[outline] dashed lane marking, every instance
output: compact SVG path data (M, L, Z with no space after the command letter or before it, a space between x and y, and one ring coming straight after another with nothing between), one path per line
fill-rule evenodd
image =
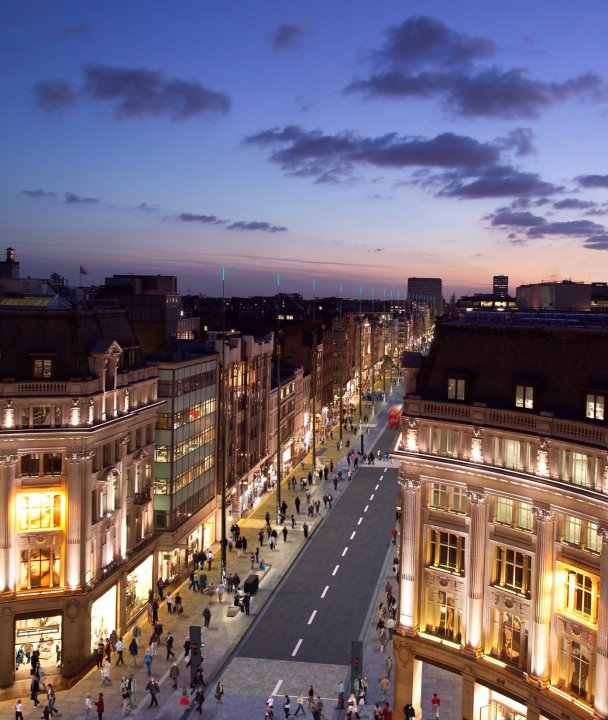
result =
M311 625L314 619L317 612L317 610L314 610L311 615L309 619L307 624L310 625Z
M302 639L299 639L292 653L292 657L295 657L303 641ZM272 693L275 694L277 693Z
M325 586L325 588L320 596L322 600L324 598L326 594L329 589L329 586Z

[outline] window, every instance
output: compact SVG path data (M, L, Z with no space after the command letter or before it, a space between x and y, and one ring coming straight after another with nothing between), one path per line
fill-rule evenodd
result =
M577 485L584 486L588 486L588 467L587 456L581 453L572 452L571 479L572 483Z
M513 664L521 668L527 668L528 634L525 622L520 617L508 612L503 612L495 608L492 612L492 655L502 660Z
M32 414L32 423L34 427L51 427L51 406L34 406Z
M515 523L517 528L531 532L533 528L533 509L531 503L521 502L516 503L515 516L516 516Z
M582 520L579 518L568 516L565 518L564 531L564 539L567 543L579 546L581 541Z
M38 476L40 471L40 455L36 453L32 453L21 456L21 477L27 477Z
M461 487L455 487L439 483L433 483L430 487L429 498L428 503L430 508L462 514L466 514L468 507L468 499L466 493L466 489Z
M513 507L513 500L508 498L498 497L496 501L496 505L495 522L508 525L512 525Z
M600 420L605 420L605 395L593 394L588 393L586 396L586 418Z
M48 358L35 358L33 361L33 377L36 378L47 379L52 377L53 365L52 359Z
M465 514L468 509L468 499L466 489L461 487L453 487L450 505L451 511L456 513Z
M559 577L561 581L561 589L558 585L558 599L559 609L593 623L597 623L597 615L598 583L597 578L576 568L560 564L561 570Z
M497 546L495 552L494 575L493 585L524 595L529 598L531 595L531 557L518 551L500 546Z
M28 589L57 587L60 583L60 550L53 548L40 548L38 549L30 549L21 551L21 581L20 586L22 590Z
M602 536L598 532L598 527L596 523L588 523L587 526L586 541L586 545L585 549L592 552L600 554L602 550Z
M532 504L522 501L516 501L510 498L498 497L495 504L494 522L521 530L531 532L533 528L533 511Z
M43 453L43 474L47 476L50 475L61 475L62 467L62 457L61 453Z
M513 469L520 469L520 443L518 440L506 439L504 441L504 463L505 467Z
M57 493L29 493L18 495L19 521L19 531L44 530L54 529L61 527L61 495Z
M534 390L533 386L523 385L516 385L515 401L515 405L517 408L532 409L534 408Z
M448 399L464 401L465 397L465 379L461 378L448 378Z
M431 487L431 492L429 502L429 506L438 509L447 510L447 486L439 483L433 483Z
M427 592L426 627L426 632L458 643L461 641L462 611L458 606L458 597L444 591L438 591L428 587Z
M585 646L578 642L572 641L565 636L560 639L560 678L561 684L566 686L569 690L582 698L587 698L589 693L588 685L591 666L590 658L591 654Z
M451 571L464 576L465 568L465 537L448 532L430 529L429 556L429 566Z

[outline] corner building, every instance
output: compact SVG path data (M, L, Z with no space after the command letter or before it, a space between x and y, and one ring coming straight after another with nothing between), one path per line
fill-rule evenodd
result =
M487 323L440 323L428 357L405 368L405 397L402 433L393 457L400 462L401 522L398 626L394 638L395 672L395 707L399 712L408 701L421 708L421 677L423 661L446 669L462 678L462 719L467 720L569 720L608 717L608 432L606 426L608 323L593 328L588 318L582 326L519 326L515 314Z
M120 634L143 608L154 585L152 547L153 543L152 493L156 415L158 409L156 368L146 366L131 325L123 311L88 311L66 306L50 298L6 298L0 301L0 421L0 688L13 685L24 697L29 690L29 650L39 648L41 664L58 689L62 685L61 676L72 679L90 664L94 645L114 629Z

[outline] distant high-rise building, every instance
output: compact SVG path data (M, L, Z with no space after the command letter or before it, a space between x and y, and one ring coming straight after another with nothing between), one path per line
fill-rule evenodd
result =
M493 295L497 298L501 298L503 299L508 297L508 276L504 275L494 275L493 278Z
M416 302L426 304L430 309L433 316L440 315L443 311L442 282L441 278L419 278L413 277L408 279L408 300Z

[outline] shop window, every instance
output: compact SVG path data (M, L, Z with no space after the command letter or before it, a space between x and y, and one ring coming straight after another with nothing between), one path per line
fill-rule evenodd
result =
M45 530L50 530L62 527L61 508L61 495L57 493L46 493L41 492L37 493L19 494L18 498L19 518L19 531Z
M524 622L520 617L508 612L503 612L494 608L492 612L492 655L502 660L513 664L522 669L526 669L528 662L527 656L528 648L528 633Z
M60 614L56 616L49 616L15 619L15 641L16 679L29 681L31 668L30 657L33 649L38 650L41 668L54 670L61 665L62 631L62 618Z
M429 566L451 571L460 575L464 575L465 569L465 537L453 533L431 529L429 539Z
M561 570L558 576L558 609L581 618L592 623L597 623L598 582L597 578L576 568L560 564Z
M466 383L464 378L448 378L447 387L447 393L448 399L453 400L464 401L465 399Z
M515 391L515 407L518 408L528 409L530 410L534 408L534 387L530 385L517 384Z
M589 679L591 668L591 654L587 648L579 642L573 641L566 637L562 637L560 644L560 684L564 685L574 694L584 699L588 698L589 694Z
M605 419L605 396L602 394L592 394L588 393L586 396L586 418L590 419L603 420Z
M498 546L495 549L494 572L493 585L524 595L528 599L531 595L531 556L509 548Z
M51 378L53 374L53 360L50 358L34 358L33 363L33 378L46 379Z
M458 605L458 600L457 596L443 591L438 591L428 587L427 592L426 632L449 640L453 642L460 643L461 639L462 619L462 612Z
M60 584L60 550L53 548L35 548L21 551L21 590L29 589L58 587Z

